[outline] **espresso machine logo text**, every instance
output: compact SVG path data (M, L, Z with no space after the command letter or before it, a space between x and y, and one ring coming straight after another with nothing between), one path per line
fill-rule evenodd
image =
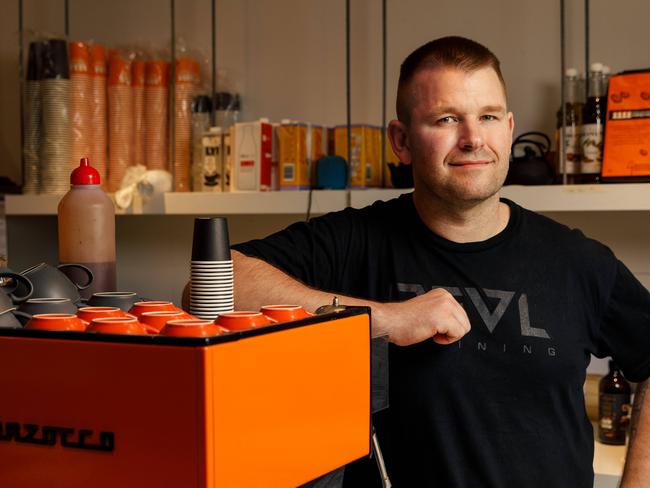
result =
M64 448L82 449L96 451L113 452L115 448L115 436L113 432L101 432L95 437L91 429L77 429L68 427L50 426L13 422L0 422L0 441L46 446L54 446L59 445Z

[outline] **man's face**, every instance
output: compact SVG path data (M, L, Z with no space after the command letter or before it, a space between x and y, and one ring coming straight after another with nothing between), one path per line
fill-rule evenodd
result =
M404 148L399 155L402 161L413 164L416 192L424 193L455 205L467 206L483 201L496 194L501 187L507 174L513 127L513 115L507 111L504 89L495 71L489 67L470 72L447 67L420 70L410 82L411 117L408 126L401 125L404 132Z

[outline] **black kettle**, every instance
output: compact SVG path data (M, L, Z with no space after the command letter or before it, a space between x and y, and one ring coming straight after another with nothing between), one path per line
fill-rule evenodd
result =
M554 173L552 165L549 160L550 139L545 133L533 131L519 135L514 141L511 148L510 167L506 178L505 185L544 185L553 183L554 177ZM516 148L523 149L523 155L515 156L515 152Z

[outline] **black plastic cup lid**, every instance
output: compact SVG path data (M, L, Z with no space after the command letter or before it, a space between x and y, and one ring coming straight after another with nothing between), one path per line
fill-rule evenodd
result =
M214 102L216 110L231 110L232 108L234 96L229 92L218 92L215 94L215 98Z
M42 60L42 66L41 79L70 79L69 69L68 48L67 41L60 39L50 39L44 46Z
M194 97L192 105L192 112L197 113L208 113L212 111L212 103L210 97L206 95L199 95Z
M223 261L232 259L231 258L227 219L220 217L213 218L195 218L193 238L192 255L191 259L194 261Z
M27 67L27 81L39 81L42 71L42 64L44 45L41 41L32 41L29 46L28 62Z

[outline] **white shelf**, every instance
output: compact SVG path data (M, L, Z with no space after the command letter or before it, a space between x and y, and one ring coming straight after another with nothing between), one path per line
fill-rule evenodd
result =
M307 212L308 200L308 191L287 191L280 192L204 193L167 193L152 201L145 203L136 198L131 208L117 214L142 215L201 215L292 214L301 215ZM542 212L591 212L614 211L650 211L650 183L631 183L626 184L577 185L555 186L513 186L503 187L502 195L531 210ZM55 215L60 197L48 195L7 195L5 209L7 215ZM341 190L315 190L312 196L312 214L320 214L345 208L348 203L347 191ZM378 189L350 191L350 206L360 208L379 200L387 200L412 190Z
M620 183L618 184L576 185L557 185L528 187L524 186L508 186L503 189L502 196L510 199L531 210L541 212L563 212L567 211L576 212L609 211L650 211L650 183Z
M165 205L165 213L173 215L218 214L226 215L247 214L303 214L307 212L308 202L308 191L287 191L285 192L249 192L227 193L168 193L164 195ZM342 190L329 191L323 190L317 190L312 193L312 214L325 213L345 208L346 204L346 192Z

